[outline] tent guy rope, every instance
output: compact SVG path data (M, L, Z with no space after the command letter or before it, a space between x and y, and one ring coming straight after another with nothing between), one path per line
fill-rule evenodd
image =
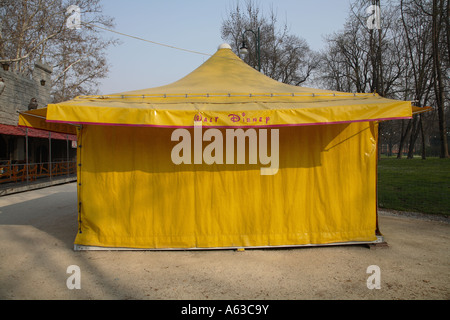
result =
M178 50L191 53L207 56L212 56L212 54L209 54L197 51L182 48L157 42L149 40L139 37L127 34L107 28L92 24L84 22L82 23L84 25L100 29L117 34L127 37L146 42L161 46L162 46Z

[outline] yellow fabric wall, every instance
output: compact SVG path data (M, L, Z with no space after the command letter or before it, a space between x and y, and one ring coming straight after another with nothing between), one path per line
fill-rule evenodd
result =
M376 160L377 122L290 127L279 128L279 169L276 175L261 175L261 165L218 165L172 164L171 150L179 142L170 140L174 129L164 128L105 126L84 126L79 133L79 173L80 230L74 242L79 245L113 247L152 248L202 248L322 244L335 242L376 240ZM203 148L209 143L203 141Z

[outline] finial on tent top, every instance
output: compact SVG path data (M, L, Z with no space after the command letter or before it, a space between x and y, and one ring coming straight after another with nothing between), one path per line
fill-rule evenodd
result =
M231 49L231 46L229 44L225 43L221 44L218 48L218 50L223 49Z

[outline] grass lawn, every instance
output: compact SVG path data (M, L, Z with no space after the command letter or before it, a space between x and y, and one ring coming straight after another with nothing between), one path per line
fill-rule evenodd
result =
M378 171L378 204L380 208L392 209L402 211L409 211L426 213L450 215L450 159L431 158L424 160L419 158L411 159L383 158L379 160Z

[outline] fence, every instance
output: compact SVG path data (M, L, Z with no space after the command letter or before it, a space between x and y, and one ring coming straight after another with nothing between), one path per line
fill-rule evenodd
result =
M76 161L67 161L39 163L25 164L11 164L9 160L6 163L0 164L0 184L22 182L32 182L42 178L50 178L62 176L68 176L75 175L77 171Z

